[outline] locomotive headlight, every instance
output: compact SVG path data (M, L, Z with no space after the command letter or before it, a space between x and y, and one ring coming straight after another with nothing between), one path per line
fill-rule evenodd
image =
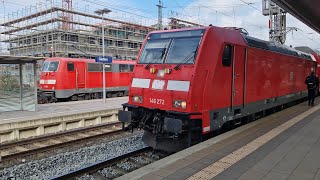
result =
M187 105L186 101L178 100L173 100L173 107L178 108L186 109Z
M181 103L181 107L184 109L186 109L187 105L186 101L182 101Z
M142 96L132 96L132 101L138 103L142 103L143 101L143 100Z

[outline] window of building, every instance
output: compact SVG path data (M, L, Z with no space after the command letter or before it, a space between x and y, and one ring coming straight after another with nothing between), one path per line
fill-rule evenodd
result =
M116 44L116 46L121 47L123 47L123 41L117 41Z
M222 62L223 66L227 67L231 66L233 55L233 47L230 45L225 45L225 49L224 47Z

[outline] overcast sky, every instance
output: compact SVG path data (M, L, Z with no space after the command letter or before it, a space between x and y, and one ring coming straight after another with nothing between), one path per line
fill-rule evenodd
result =
M164 21L166 22L168 17L174 17L191 21L206 25L212 24L215 26L235 26L244 28L248 31L250 35L261 39L268 40L268 17L263 16L261 12L261 6L262 0L178 0L163 0L164 7L163 14ZM113 11L107 16L111 17L118 18L130 21L134 21L148 25L156 24L158 14L156 5L159 0L73 0L73 4L74 8L85 10L91 12L100 8L108 8ZM287 35L286 45L299 46L308 46L320 50L320 35L289 14L287 16L287 27L295 27L299 29L298 31L290 32ZM4 21L4 15L21 9L25 6L35 5L35 3L50 3L50 0L0 0L0 21ZM61 3L61 0L52 0L56 3ZM250 3L250 6L245 3Z

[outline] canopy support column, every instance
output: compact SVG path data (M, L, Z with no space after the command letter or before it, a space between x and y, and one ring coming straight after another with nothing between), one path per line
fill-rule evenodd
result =
M23 110L23 80L22 77L23 79L22 74L23 76L22 71L22 64L19 64L19 76L20 90L20 110Z

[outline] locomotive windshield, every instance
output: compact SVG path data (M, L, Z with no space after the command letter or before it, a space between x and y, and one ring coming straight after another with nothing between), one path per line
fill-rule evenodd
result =
M141 56L138 63L145 64L143 63L151 64L149 63L156 64L163 64L161 63L170 64L177 64L181 63L190 64L194 64L195 59L197 50L199 46L203 33L204 35L204 30L188 30L190 31L171 32L150 34L147 41Z
M45 61L43 65L42 72L53 72L57 71L59 65L59 61Z

